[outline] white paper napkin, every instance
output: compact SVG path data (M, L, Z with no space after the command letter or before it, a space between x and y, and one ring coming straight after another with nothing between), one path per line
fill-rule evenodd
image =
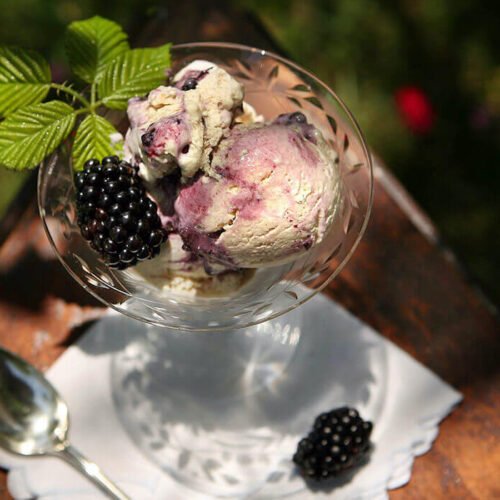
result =
M387 340L324 296L318 296L274 323L265 324L246 332L213 335L178 333L148 328L137 322L111 314L90 327L83 337L60 357L46 374L69 405L71 420L70 440L74 446L94 461L133 499L207 499L216 497L261 499L288 496L299 499L311 498L311 494L289 460L300 436L307 432L318 413L345 404L356 406L364 418L374 421L373 448L370 458L355 474L327 491L315 492L315 498L356 499L385 499L388 489L400 487L410 480L413 458L429 450L438 433L438 424L462 398L460 394ZM100 493L71 467L54 458L22 458L0 450L0 464L9 470L8 489L16 499L102 498ZM250 359L226 358L232 352L250 353Z

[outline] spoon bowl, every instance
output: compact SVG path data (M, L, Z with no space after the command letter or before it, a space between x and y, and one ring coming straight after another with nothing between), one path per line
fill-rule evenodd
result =
M93 482L100 490L110 498L123 500L128 498L114 483L101 472L99 468L71 446L67 438L69 427L69 414L67 406L59 394L42 373L21 358L6 350L0 348L0 446L11 452L26 456L38 456L45 455L59 457L67 462Z
M43 455L62 449L66 440L69 424L68 411L67 407L50 383L32 366L7 351L0 349L0 445L4 448L16 453L27 456L32 455Z

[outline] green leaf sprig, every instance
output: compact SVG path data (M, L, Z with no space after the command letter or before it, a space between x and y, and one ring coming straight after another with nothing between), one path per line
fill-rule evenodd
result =
M19 170L35 167L64 141L77 126L72 149L73 168L80 170L87 159L121 153L124 144L116 140L117 129L102 114L105 108L125 110L129 99L136 96L141 96L165 82L167 69L170 65L170 44L154 48L130 49L127 35L119 25L110 20L96 16L86 20L73 22L68 27L65 39L66 54L72 72L77 78L77 85L52 83L50 67L41 55L33 51L0 45L0 120L0 165ZM58 96L64 95L68 99L44 101L52 88Z

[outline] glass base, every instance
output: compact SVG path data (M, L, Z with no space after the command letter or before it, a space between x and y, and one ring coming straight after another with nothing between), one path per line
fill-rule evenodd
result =
M379 348L365 343L359 333L318 314L326 301L332 311L332 304L321 296L298 309L277 319L248 329L221 333L189 333L149 327L133 336L125 349L114 356L112 366L112 390L117 412L127 432L142 452L179 482L203 493L218 496L246 496L258 491L266 497L279 497L301 490L305 485L296 473L291 460L299 439L309 430L315 415L343 404L353 405L372 418L379 411L381 392L372 392L373 383L384 379Z

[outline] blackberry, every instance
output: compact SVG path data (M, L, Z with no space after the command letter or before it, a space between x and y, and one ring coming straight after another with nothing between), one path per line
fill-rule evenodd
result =
M197 86L197 79L193 78L187 78L182 87L182 90L185 91L191 90L196 88Z
M318 481L324 480L336 476L357 464L369 450L370 444L369 440L372 429L372 423L363 420L355 409L343 407L319 415L314 422L313 430L299 442L296 452L293 457L294 462L306 478Z
M293 113L284 113L279 115L274 121L274 123L284 125L303 124L307 124L307 118L303 113L299 112L295 112Z
M299 112L295 112L291 114L290 113L289 118L288 118L291 123L307 123L307 121L306 117L303 113Z
M149 130L143 134L142 133L141 139L142 145L145 147L149 147L153 144L155 135L155 129L153 128Z
M100 253L107 265L113 268L124 269L140 261L152 258L159 253L161 244L165 241L167 233L161 226L156 203L147 197L136 167L132 167L128 162L121 161L115 156L107 156L101 161L94 159L86 161L83 171L75 174L77 221L82 235L93 249Z

